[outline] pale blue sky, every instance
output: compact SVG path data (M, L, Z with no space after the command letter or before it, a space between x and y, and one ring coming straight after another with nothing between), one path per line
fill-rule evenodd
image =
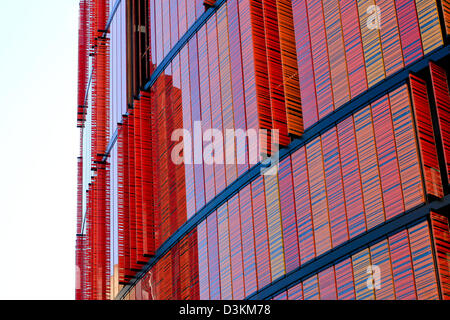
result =
M76 126L76 108L78 0L0 0L0 224L0 299L74 299L74 247L76 212L76 161L79 145L79 132Z

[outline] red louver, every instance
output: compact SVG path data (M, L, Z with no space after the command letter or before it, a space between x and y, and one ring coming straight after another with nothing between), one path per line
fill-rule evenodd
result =
M92 300L109 299L110 261L110 238L109 221L110 217L109 180L109 165L103 161L109 138L109 52L109 39L103 36L109 12L109 0L94 0L92 1L81 1L80 36L81 64L85 63L87 68L87 54L89 50L92 57L92 103L91 151L92 161L91 165L94 172L87 194L85 229L85 234L80 234L84 231L82 227L82 158L79 159L78 223L77 230L77 265L79 277L77 281L81 286L76 298ZM86 92L86 83L82 82L87 79L87 74L85 79L80 76L81 82L79 97L83 102Z
M445 69L444 69L432 62L430 62L430 70L434 94L435 104L437 109L439 128L442 140L444 152L444 156L446 165L447 172L447 176L450 182L450 96L447 75Z
M257 0L250 0L250 8L252 28L252 34L254 51L255 71L255 79L257 102L258 117L260 130L265 130L269 131L273 128L270 101L269 84L267 58L265 39L265 33L263 7L262 2ZM260 143L262 147L268 149L261 149L261 153L264 155L270 155L270 134L261 133L260 138Z
M77 215L76 238L76 258L75 256L76 264L76 300L81 300L85 299L86 276L85 241L85 235L81 233L83 233L83 158L81 155L77 160L77 166L78 164L77 173ZM83 154L83 128L80 134L80 154Z
M127 283L155 252L154 221L154 186L153 145L152 140L154 136L152 122L150 98L150 94L146 92L141 92L141 98L134 101L134 108L129 110L129 115L125 117L119 132L119 239L119 283Z
M93 98L92 107L92 159L102 159L107 148L109 136L109 40L105 38L98 38L96 52L94 59L94 66L92 84L92 94Z
M300 89L298 67L297 55L294 28L292 2L291 0L277 0L277 15L279 26L281 57L282 66L284 91L286 108L288 132L290 135L301 136L304 132L304 128L302 110L300 95Z
M77 230L77 234L80 234L82 231L82 219L83 201L82 203L83 197L83 184L82 186L83 180L83 159L82 157L78 157L77 164L78 164L77 177Z
M82 157L78 157L78 165L77 188L77 209L76 246L76 300L82 300L82 291L85 285L85 284L82 280L83 261L84 255L83 248L83 244L82 225L82 213L83 207L82 198L82 192L83 188L82 184L83 162Z
M267 60L269 84L269 94L272 122L272 129L278 130L279 136L279 142L281 146L286 146L291 142L288 136L287 123L287 118L284 89L282 63L281 59L280 40L276 2L272 0L263 0L263 17L265 32L265 41Z
M137 263L137 246L136 237L137 233L136 216L136 202L135 183L136 177L135 164L135 155L134 151L135 147L134 142L134 119L133 110L129 110L129 115L126 124L128 128L127 132L128 136L128 175L129 179L128 196L128 201L129 209L128 207L129 241L129 249L130 259L128 268L133 272L130 276L134 275L134 273L140 269Z
M441 178L433 128L426 84L423 80L413 75L410 75L410 81L413 105L414 109L416 125L418 134L419 146L425 181L426 193L439 198L443 198L443 190Z
M153 256L156 248L154 232L155 220L154 216L153 179L154 166L153 155L153 140L154 134L152 133L154 120L152 118L150 94L146 92L141 92L141 98L139 106L140 134L141 157L140 162L140 170L141 174L140 187L142 206L142 229L143 235L142 254L146 257Z
M129 198L128 196L129 192L128 147L128 117L124 116L123 121L119 128L118 147L118 196L119 206L118 221L119 267L119 282L123 284L130 275L129 272L130 256L129 249L130 251L129 222Z
M110 243L109 198L109 169L107 163L99 162L96 166L96 175L93 179L88 194L88 203L86 223L87 257L87 268L86 299L91 300L105 300L109 298L110 258Z
M260 135L263 155L271 155L271 130L278 130L280 147L286 147L292 139L288 135L301 136L304 130L301 106L298 67L296 52L292 5L291 0L250 0L250 7L255 67L255 75L259 128L268 132Z
M450 239L449 222L447 217L437 213L431 211L431 222L434 246L436 256L438 272L442 296L442 300L450 300Z
M205 6L205 10L209 9L209 8L214 6L216 1L217 0L204 0L203 5Z
M76 281L75 300L85 300L84 293L86 285L85 276L85 263L84 239L85 236L81 234L77 234L76 243Z
M77 125L78 127L82 127L85 120L86 112L85 100L88 80L89 75L88 60L89 31L89 8L87 0L81 0L80 3L79 35L78 46L78 94Z
M442 0L441 3L443 15L444 25L445 23L445 28L447 36L449 36L450 34L450 1L448 0Z

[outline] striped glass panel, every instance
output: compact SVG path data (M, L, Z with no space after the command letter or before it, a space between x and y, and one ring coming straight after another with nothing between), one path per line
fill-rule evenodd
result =
M322 137L324 161L325 178L328 201L330 221L331 232L333 247L337 246L349 239L346 213L344 197L342 177L339 149L339 145L337 139L337 133L335 127L327 132Z
M243 272L245 287L245 297L257 290L256 268L255 251L255 239L253 219L252 198L250 184L240 191L240 201L241 223L243 258Z
M292 174L290 157L279 164L279 178L280 200L283 234L284 250L286 270L287 273L293 270L299 266L299 249L297 229L296 224L297 220L294 199Z
M163 45L163 57L164 57L168 54L171 47L171 35L170 14L170 8L169 6L170 2L166 0L167 1L162 1L161 7L162 11L162 25Z
M369 6L375 5L374 0L357 0L360 24L363 46L367 74L368 86L370 87L381 80L385 78L385 74L380 35L378 29L368 27L369 19L370 15L367 14Z
M163 47L164 43L163 38L163 34L162 27L163 29L162 16L162 1L160 0L154 0L155 5L154 8L155 20L155 24L153 25L155 28L155 34L156 40L155 42L156 46L156 50L154 53L156 56L156 64L159 65L164 57ZM184 12L181 10L181 12L179 12L180 18L182 17L183 13L185 14L185 10ZM186 9L182 7L183 8L178 8L180 9Z
M151 58L151 62L154 66L157 62L156 59L157 55L156 38L156 24L155 7L154 0L150 0L149 3L149 27L150 33L151 53L152 51ZM173 0L176 1L178 0Z
M376 300L394 300L395 298L391 265L390 255L389 248L387 240L384 240L370 247L370 251L372 263L372 265L378 267L377 271L379 270L380 274L379 275L380 277L379 282L380 288L375 288L375 292Z
M256 95L255 80L255 67L253 59L247 59L247 57L253 57L252 33L249 0L239 0L239 22L241 37L240 39L241 43L242 56L244 60L242 66L243 82L244 86L245 106L246 119L247 129L258 129L258 119ZM259 155L258 145L249 143L248 147L249 151L249 156L255 154ZM250 156L249 161L250 163Z
M307 155L308 171L310 186L311 205L312 211L315 243L316 247L316 254L319 255L327 251L332 248L328 211L327 196L325 190L325 180L323 164L323 157L321 147L321 142L320 138L316 138L315 140L306 146Z
M196 159L201 159L203 154L202 145L195 136L196 132L195 126L196 122L200 122L202 113L200 101L199 67L199 58L198 53L197 34L188 43L189 52L190 80L190 97L191 101L192 123L193 129L192 130L193 140L194 172L195 194L195 206L197 211L205 205L205 191L204 174L202 161L196 161Z
M312 52L308 20L308 14L306 4L306 0L293 0L292 5L296 43L298 62L298 69L300 85L300 92L305 130L318 120L318 115L315 85L315 78L313 68Z
M395 0L395 4L397 13L401 41L405 65L407 65L414 61L423 56L421 41L418 23L417 19L417 15L414 0Z
M383 209L380 181L375 147L374 134L372 122L372 117L370 108L365 108L354 115L355 126L360 164L362 186L367 225L368 230L369 229L385 221Z
M353 98L362 92L367 89L367 82L361 34L356 0L339 0L341 15L342 30L344 41L346 61L347 61L347 68L350 91L350 98Z
M195 16L198 20L203 13L205 11L204 0L195 0Z
M303 264L315 257L315 247L312 222L312 213L310 197L310 190L308 178L308 172L306 162L305 148L303 146L291 156L295 199L295 205L297 212L297 226L299 241L300 259L300 263Z
M357 300L375 300L373 288L369 288L368 284L369 276L368 271L371 264L369 249L366 249L352 256L353 271L355 286L355 294Z
M206 130L211 129L212 125L211 112L211 98L210 87L209 70L208 49L206 25L199 30L197 35L198 39L199 72L200 95L201 107L201 113L202 137ZM205 200L207 204L215 195L214 164L203 164L204 171L205 187ZM203 150L208 143L209 142L203 141Z
M355 289L354 284L352 262L350 257L335 266L336 283L337 295L338 300L355 300Z
M196 18L196 0L188 0L186 1L187 7L186 5L187 15L187 22L188 28L193 24Z
M285 274L284 254L283 243L283 236L281 224L280 201L279 194L278 175L268 175L264 177L267 214L267 219L269 238L270 260L273 281Z
M339 0L323 0L323 6L326 32L328 47L328 51L330 67L331 79L335 109L342 105L350 99L350 96L348 78L347 61L344 49L343 35L341 21L341 13L339 9Z
M405 230L390 237L389 238L389 243L391 256L394 285L397 300L411 300L416 299L416 295L410 250L407 231Z
M171 35L171 47L173 48L179 39L178 26L178 0L170 0L170 15Z
M325 270L320 272L318 275L319 282L320 298L322 300L336 300L337 298L336 288L335 271L333 265Z
M189 61L189 49L187 45L180 51L180 59L183 63L180 64L182 94L183 128L192 133L192 123L191 100L190 88L189 63L186 67L186 62ZM185 165L184 164L185 170L186 201L187 217L191 217L196 211L195 204L196 204L195 197L195 188L194 167L192 162L187 161ZM192 135L183 140L185 144L193 146ZM186 148L186 152L191 151L190 159L194 159L193 148ZM184 154L187 160L186 155Z
M211 123L213 128L223 132L221 100L221 90L217 89L213 89L215 85L217 87L220 82L220 75L218 61L218 51L217 32L216 17L215 15L209 19L207 23L207 37L208 47L209 69L209 75L210 83L212 87L211 91ZM219 159L214 165L215 178L216 194L220 193L225 188L226 184L225 168L224 165L223 152L215 156Z
M373 117L375 138L377 151L379 168L381 184L383 196L383 203L387 219L404 212L403 197L400 182L399 168L391 116L388 97L386 96L372 104L372 111Z
M186 6L187 8L186 2L189 0L178 0L178 13L179 29L179 33L180 37L184 34L186 33L188 25L187 19ZM154 0L157 1L159 0Z
M229 227L228 206L226 203L217 210L218 238L219 255L220 265L220 279L221 299L226 300L232 299L232 286L230 254L230 240Z
M425 54L429 53L443 44L442 34L441 31L439 17L435 0L416 0L416 7L422 41L423 49Z
M200 300L210 300L209 289L209 279L208 256L208 241L207 222L205 221L199 225L197 229L198 231L198 250L199 272Z
M217 24L218 44L219 64L220 76L221 100L223 124L223 132L228 129L233 130L235 127L234 123L233 104L233 100L231 84L231 71L230 58L229 39L228 28L227 5L226 3L217 11ZM226 173L226 181L228 185L237 178L237 170L235 156L235 149L234 140L230 139L225 139L225 143ZM227 159L229 154L234 155L231 160Z
M413 208L424 201L424 198L417 147L412 114L408 91L406 85L404 85L389 94L392 118L400 172L401 184L405 206L405 211Z
M303 300L303 292L302 283L300 283L288 289L288 300Z
M271 272L269 254L268 231L267 221L263 179L260 177L251 183L252 189L253 215L254 219L255 241L256 257L258 288L262 288L271 282Z
M337 125L339 144L339 151L341 159L343 184L347 215L349 237L351 238L365 231L366 231L366 220L362 195L362 189L356 140L353 117L349 117Z
M281 293L274 297L272 300L287 300L287 292L285 291Z
M317 96L318 113L319 119L333 111L334 109L331 87L331 82L329 66L329 60L326 42L326 37L322 4L320 0L307 0L307 8L309 23L312 54L315 79L315 88Z
M178 228L181 224L185 222L186 216L186 200L185 177L185 170L184 166L177 166L171 162L173 166L171 172L174 177L172 182L174 190L176 191L176 201L171 201L170 203L175 213L171 215L172 222ZM173 74L172 78L173 86L170 92L170 105L173 111L173 115L171 121L169 120L171 128L179 128L183 126L182 107L181 79L179 57L177 57L172 62L172 68ZM171 130L169 129L168 133L172 134Z
M231 266L233 296L233 300L234 298L240 300L244 298L244 290L243 267L242 245L241 234L242 234L241 227L241 223L239 203L239 196L235 196L228 202L229 214L230 240Z
M304 281L303 282L303 290L304 300L320 300L319 290L318 285L318 280L317 275L315 275L310 278Z
M241 37L242 37L239 26L239 15L238 0L228 0L228 24L229 30L230 52L231 74L232 80L233 109L235 126L236 130L247 130L246 115L244 100L244 93L243 72L241 46ZM248 145L245 138L244 143L245 144L240 146L236 144L237 159L242 156L245 161L244 162L237 160L238 168L237 176L239 176L248 170Z
M381 25L380 32L386 76L393 74L404 66L398 24L398 20L395 7L395 4L393 0L379 0L375 2L380 7L381 21Z
M182 109L182 93L180 89L181 85L180 60L177 57L172 61L173 73L173 78L174 90L171 91L171 100L173 103L174 112L176 115L173 119L173 128L181 128L183 124ZM175 180L177 201L171 204L175 206L177 214L175 216L177 226L181 226L181 224L185 222L186 214L186 198L185 175L185 170L184 166L175 166Z
M420 300L434 300L439 298L439 295L436 278L436 273L432 251L429 226L427 220L418 225L413 227L408 230L410 242L414 274L417 293L417 298Z
M210 300L221 300L220 283L220 272L219 261L218 240L217 217L217 212L213 212L207 219L208 243L208 252L209 270L210 292Z

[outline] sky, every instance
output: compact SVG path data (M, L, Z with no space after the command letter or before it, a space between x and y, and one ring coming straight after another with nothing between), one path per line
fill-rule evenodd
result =
M0 7L0 219L0 299L74 299L75 276L76 188L76 158L79 152L79 131L76 127L78 0L30 0L12 1L0 0Z

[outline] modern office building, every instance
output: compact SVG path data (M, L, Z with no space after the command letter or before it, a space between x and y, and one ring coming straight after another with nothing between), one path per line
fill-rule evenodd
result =
M450 3L446 0L80 0L78 125L81 133L81 147L78 165L78 219L76 245L77 299L450 299L450 100L448 76L450 53Z

